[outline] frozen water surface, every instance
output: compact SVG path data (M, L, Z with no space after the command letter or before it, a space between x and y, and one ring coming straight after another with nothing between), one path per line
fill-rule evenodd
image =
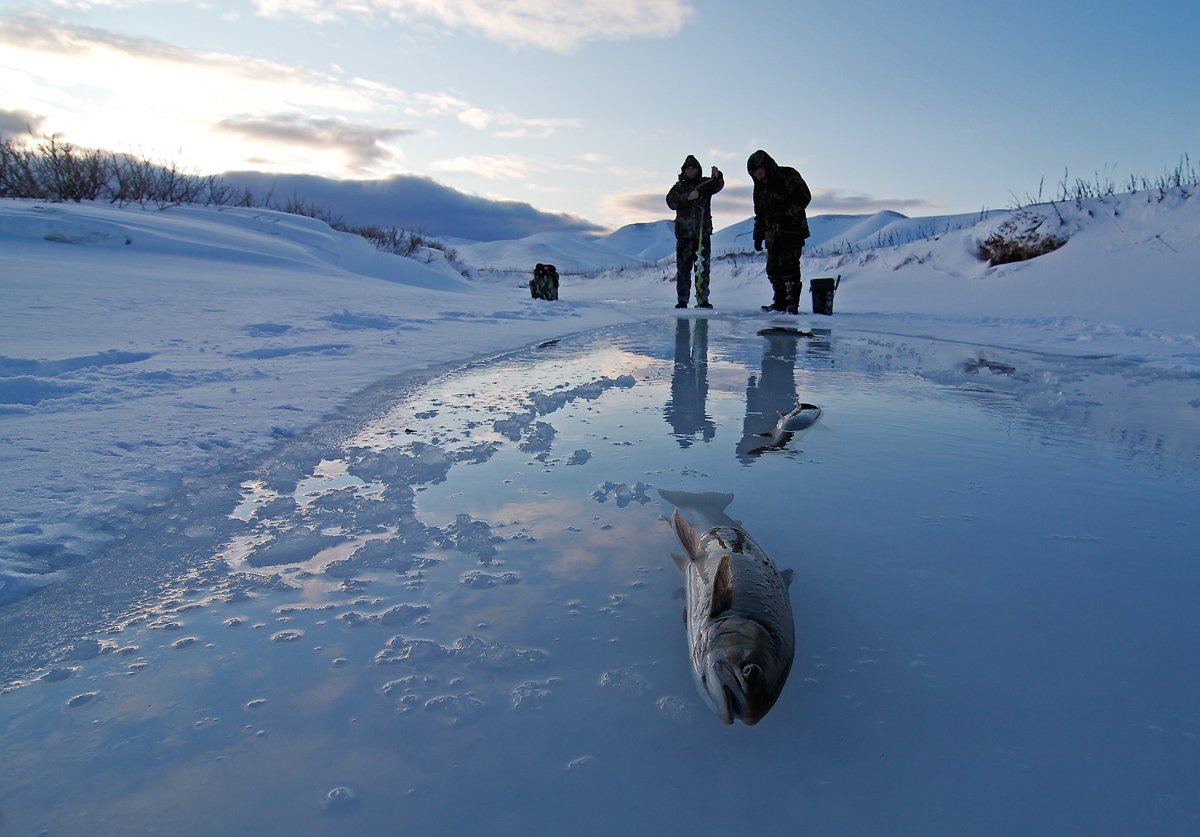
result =
M621 833L1194 833L1200 826L1200 683L1196 504L1200 443L1176 396L1196 382L1093 357L1053 356L830 326L799 334L757 319L684 317L553 341L380 399L370 419L300 439L276 453L217 515L201 502L146 524L210 547L179 554L151 588L97 565L91 595L100 619L63 654L45 650L34 670L16 673L0 700L4 775L0 828L15 834ZM694 692L686 655L674 542L657 489L733 492L730 511L782 567L795 570L796 663L779 703L758 727L723 726ZM799 399L823 408L816 426L787 439L761 437Z

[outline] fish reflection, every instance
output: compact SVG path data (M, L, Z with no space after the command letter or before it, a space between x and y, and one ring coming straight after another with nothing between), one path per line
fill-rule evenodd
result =
M705 413L708 388L708 319L677 318L675 339L674 360L670 396L664 409L664 416L681 448L689 447L697 436L708 442L715 437L715 422Z

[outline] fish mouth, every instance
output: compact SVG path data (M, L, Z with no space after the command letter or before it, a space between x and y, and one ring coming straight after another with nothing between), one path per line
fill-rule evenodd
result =
M714 695L721 720L726 724L732 724L735 718L740 718L748 725L753 725L758 719L754 713L748 711L748 699L735 667L727 662L723 661L714 666L714 673L720 693Z

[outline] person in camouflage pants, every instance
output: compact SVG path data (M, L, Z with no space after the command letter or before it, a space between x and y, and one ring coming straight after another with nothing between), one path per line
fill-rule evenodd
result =
M778 165L766 151L758 150L748 157L747 170L754 181L753 201L754 207L754 245L756 251L761 251L765 242L767 249L766 273L774 291L772 304L762 306L762 310L797 314L802 286L800 262L805 241L810 235L806 212L812 196L808 185L796 169Z
M710 309L709 290L712 224L711 211L711 197L724 188L723 174L714 165L709 178L701 178L702 167L695 156L689 154L683 164L677 181L666 196L666 204L675 212L677 308L686 308L691 292L692 267L696 267L696 307Z

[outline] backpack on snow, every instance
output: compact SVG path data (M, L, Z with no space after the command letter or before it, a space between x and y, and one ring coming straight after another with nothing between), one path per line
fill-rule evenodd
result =
M531 297L535 299L552 300L557 300L559 280L557 269L553 264L538 263L534 269L533 277L529 283Z

